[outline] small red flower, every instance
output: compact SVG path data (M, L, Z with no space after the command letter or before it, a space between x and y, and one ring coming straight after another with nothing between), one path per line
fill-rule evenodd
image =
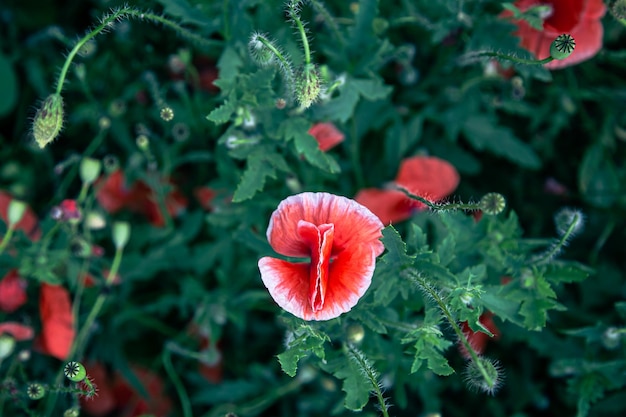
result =
M158 227L165 225L164 217L159 205L157 192L142 181L137 181L131 185L126 184L125 176L121 170L116 170L100 183L96 196L99 203L105 210L112 214L117 212L124 208L128 208L132 211L140 213L147 217L152 224ZM185 209L188 203L186 198L171 181L164 179L162 186L170 188L165 196L165 205L168 212L171 216L177 216Z
M13 337L17 341L22 341L32 339L34 336L34 330L29 326L23 325L19 323L13 322L5 322L0 324L0 335L7 333Z
M26 280L20 277L17 270L13 269L8 272L0 282L0 310L9 313L13 312L23 305L27 300L27 296L26 292L27 284Z
M148 394L147 398L142 397L128 381L119 373L111 374L102 364L87 364L88 375L92 378L93 382L97 387L97 395L92 398L81 398L81 409L91 416L99 417L109 415L114 415L120 417L137 417L143 415L152 415L156 417L164 417L168 415L172 408L170 399L164 395L164 389L162 381L157 375L146 369L136 366L131 367L132 372Z
M413 193L433 202L438 201L452 193L458 185L460 178L455 168L448 162L435 157L417 156L403 160L394 183ZM415 212L426 208L423 203L413 200L400 191L392 190L383 190L371 188L361 190L354 199L368 208L379 217L383 224L396 223L410 218Z
M61 215L59 220L67 221L72 220L79 220L81 217L81 212L76 200L70 199L65 199L60 203L58 207Z
M41 350L45 353L57 358L64 361L69 355L75 336L74 321L73 317L69 292L61 286L44 283L41 285L39 306L42 325L40 341Z
M368 209L350 199L326 193L312 193L306 192L289 197L282 201L271 217L267 231L267 238L273 249L280 254L289 257L310 258L309 262L294 263L270 257L261 258L258 263L263 282L278 305L290 313L305 320L328 320L336 317L352 308L369 287L375 266L376 258L385 248L380 240L383 225Z
M472 330L467 322L461 323L461 329L467 340L474 351L479 355L483 353L489 340L496 340L500 337L500 332L493 321L494 314L490 312L485 312L480 316L479 320L482 325L492 333L495 335L492 339L488 334L479 331L475 332ZM466 358L470 358L470 354L465 347L466 346L459 341L458 347L461 354Z
M550 46L556 37L563 34L569 34L574 38L576 45L572 55L562 60L555 60L545 65L550 69L558 69L573 65L589 59L598 53L602 46L603 30L601 19L607 11L603 0L518 0L513 4L523 12L533 6L544 5L551 7L544 21L542 31L536 30L524 21L515 21L518 27L515 33L521 40L521 45L532 53L539 59L550 57ZM508 18L512 15L510 11L506 11L501 15Z
M329 150L334 147L340 143L345 139L345 135L335 127L335 125L331 123L315 123L307 132L314 137L318 143L320 150L325 151Z
M22 230L31 240L36 241L41 237L41 231L39 228L37 217L31 208L27 208L20 222L17 223L16 230ZM8 211L9 205L14 198L7 192L0 190L0 218L4 223L8 223Z

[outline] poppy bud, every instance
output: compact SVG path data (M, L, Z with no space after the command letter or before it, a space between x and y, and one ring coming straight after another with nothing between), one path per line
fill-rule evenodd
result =
M550 47L550 55L553 59L560 60L564 59L570 56L573 52L576 44L574 39L571 35L567 34L562 34L557 37L552 43Z
M357 345L361 343L365 336L364 329L362 325L357 323L355 323L348 326L347 331L347 339L350 343L357 344Z
M10 356L14 349L16 343L14 338L12 336L5 334L0 335L0 361Z
M478 357L476 361L470 361L467 365L465 373L465 378L466 382L471 389L484 392L490 394L494 394L501 385L503 377L503 372L501 367L497 361L492 360L482 357Z
M271 66L275 61L276 57L271 48L277 49L264 35L257 33L253 33L248 44L248 49L251 57L256 64L262 67Z
M34 137L39 147L43 149L45 146L56 138L61 130L63 125L64 116L63 103L63 98L58 94L50 94L45 100L35 115L33 122L32 131Z
M619 20L622 20L626 19L626 0L613 0L609 2L609 8L610 12L615 18Z
M100 161L92 158L82 158L80 166L80 177L84 184L91 184L99 177L101 170L102 165Z
M130 227L129 223L125 222L115 222L113 225L113 238L114 244L117 250L123 249L126 245L129 239L130 235Z
M584 217L581 211L576 209L568 208L564 208L559 211L555 216L555 221L557 232L559 236L563 236L569 233L569 237L570 236L582 230L584 222Z
M303 67L296 77L295 84L295 92L296 98L303 109L310 107L319 98L322 88L319 75L317 69L314 64L308 64Z
M20 200L12 199L9 204L8 209L8 222L10 227L15 225L21 221L27 208L26 204Z

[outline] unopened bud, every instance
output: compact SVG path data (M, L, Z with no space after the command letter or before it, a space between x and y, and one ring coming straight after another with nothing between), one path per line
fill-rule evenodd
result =
M562 208L555 216L555 221L557 232L559 236L563 236L569 232L569 237L577 233L582 230L584 223L584 217L581 211L576 209L568 208Z
M257 33L253 33L248 44L248 49L251 57L256 64L262 67L270 66L275 62L276 58L275 54L271 50L272 48L277 49L264 35Z
M358 323L354 323L347 327L347 338L348 342L355 344L360 344L364 338L365 334L364 329L362 325Z
M498 362L482 357L478 357L477 361L471 360L467 365L465 373L465 378L466 382L471 389L484 392L490 394L494 394L502 384L503 374L502 370Z
M101 170L102 165L100 161L96 159L86 157L81 160L80 169L80 177L84 184L91 184L99 177Z
M626 0L613 0L609 2L609 9L611 14L617 19L621 21L626 24L624 21L626 18Z
M130 224L126 222L115 222L113 225L113 241L115 246L117 250L123 249L126 245L129 239L130 235Z
M557 37L552 43L550 49L550 56L557 60L561 60L566 58L570 56L573 52L576 44L574 39L571 35L567 34L562 34Z
M319 74L314 64L308 64L310 65L305 65L296 77L295 84L295 94L298 101L303 109L310 107L318 99L322 89Z
M12 199L9 204L8 211L8 221L9 227L14 226L21 221L27 208L26 204L22 201L14 199Z
M0 362L11 355L14 350L16 344L15 339L11 336L7 334L2 334L0 337Z
M43 149L46 145L54 140L59 134L62 128L64 119L63 100L60 94L50 94L45 100L35 115L33 122L32 131L34 137L39 147Z

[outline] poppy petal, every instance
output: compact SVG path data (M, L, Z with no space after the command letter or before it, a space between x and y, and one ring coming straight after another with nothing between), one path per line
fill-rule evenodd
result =
M34 330L29 326L23 325L19 323L15 322L5 322L0 324L0 335L6 333L10 334L16 341L22 341L32 339L34 336Z
M313 311L317 311L323 308L328 279L330 262L330 257L333 245L334 229L334 225L330 224L325 224L318 227L308 222L301 220L298 224L298 232L301 238L310 245L311 251L311 262L309 286L309 301Z
M368 188L359 191L355 197L355 200L366 207L379 218L384 225L401 222L411 217L415 210L410 204L411 200L402 192L393 190L384 190L373 188Z
M344 140L345 136L342 132L337 129L334 124L330 123L315 123L307 132L314 137L318 143L320 150L325 151L329 150L334 147L340 143Z
M351 199L326 193L314 193L306 192L289 197L282 201L272 215L267 231L267 237L270 244L275 251L283 255L293 257L310 257L310 248L307 243L302 241L298 234L298 221L304 220L315 225L330 224L335 224L333 247L333 255L347 247L364 244L372 246L378 256L385 249L380 239L383 226L379 219L364 206Z
M69 292L63 287L44 283L41 287L40 300L39 306L42 324L42 344L44 352L61 360L65 360L69 356L75 335L74 322L72 314Z
M4 278L0 282L0 310L9 313L13 312L25 303L26 303L27 299L26 289L27 283L24 279L19 276L17 270L13 269L6 274Z
M278 259L269 257L264 257L259 260L258 264L262 280L267 289L274 300L281 308L297 317L307 320L311 313L309 301L309 291L310 265L307 263L293 263Z
M396 178L396 183L400 186L404 187L412 193L434 202L438 201L452 193L457 187L460 181L460 177L456 169L448 162L436 157L414 156L403 160Z

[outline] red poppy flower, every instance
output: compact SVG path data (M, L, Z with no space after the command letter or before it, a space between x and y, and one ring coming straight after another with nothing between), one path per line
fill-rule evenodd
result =
M213 201L217 194L217 192L210 187L202 186L203 187L198 187L194 189L194 195L202 208L207 211L213 211Z
M37 217L31 209L27 207L20 222L17 223L16 230L22 230L31 240L36 241L40 238L41 232L38 225L38 221ZM14 198L6 192L0 190L0 218L4 223L8 223L8 213L9 205Z
M164 417L168 415L171 409L171 400L164 395L163 383L157 375L148 370L135 366L130 369L149 396L146 398L142 397L126 379L120 373L110 374L102 364L87 364L86 368L89 375L97 387L97 395L90 399L81 398L81 409L90 415L98 417L112 414L121 417L135 417L143 415L153 415L157 417Z
M27 301L27 296L26 292L27 282L21 277L19 275L17 270L13 269L8 272L0 282L0 310L9 313L15 311Z
M490 312L484 312L479 319L480 323L492 333L495 334L493 338L487 334L479 331L475 332L470 328L467 322L461 323L461 329L470 345L475 352L480 355L484 351L489 340L496 340L500 337L500 332L491 318L495 315ZM458 347L461 354L466 358L470 358L470 354L465 347L466 346L459 341Z
M29 326L23 325L19 323L13 322L5 322L0 324L0 335L7 333L13 337L17 341L22 341L32 339L34 336L34 330Z
M109 175L104 181L100 183L96 196L99 203L106 211L113 214L124 208L140 213L147 217L152 224L158 227L165 225L164 218L159 205L157 193L142 181L137 181L130 186L126 184L125 176L121 170L117 170ZM177 216L185 209L188 203L187 200L171 181L165 179L162 186L171 188L165 197L165 205L168 212L172 216Z
M43 352L64 361L69 355L75 336L74 322L71 305L70 296L67 290L61 286L42 283L41 288L39 306L42 325L40 344Z
M321 151L326 151L334 147L340 143L345 139L345 135L335 127L335 125L331 123L315 123L307 132L314 137L318 143Z
M410 191L413 194L418 195L430 201L436 202L447 196L455 190L460 180L459 174L451 164L441 159L434 157L417 156L403 160L394 183ZM423 203L413 200L400 191L369 188L362 190L355 196L355 200L370 209L385 224L399 222L410 218L415 212L426 208Z
M312 193L306 192L289 197L282 201L271 217L267 231L267 238L273 249L280 254L288 257L311 258L308 262L295 263L269 257L261 258L258 263L262 279L276 303L288 312L305 320L328 320L336 317L352 308L369 287L375 266L376 258L385 248L380 240L383 225L368 209L350 199L326 193Z
M559 69L582 62L594 56L602 48L603 30L601 19L606 10L603 0L517 0L514 4L519 10L524 11L533 6L546 5L550 7L548 14L543 23L543 31L536 30L524 21L516 21L518 28L515 33L521 40L521 45L532 53L539 59L547 58L550 54L550 47L555 38L562 34L570 34L575 39L576 45L574 51L568 58L561 60L555 60L545 65L550 69ZM506 10L501 16L510 17L512 13Z

